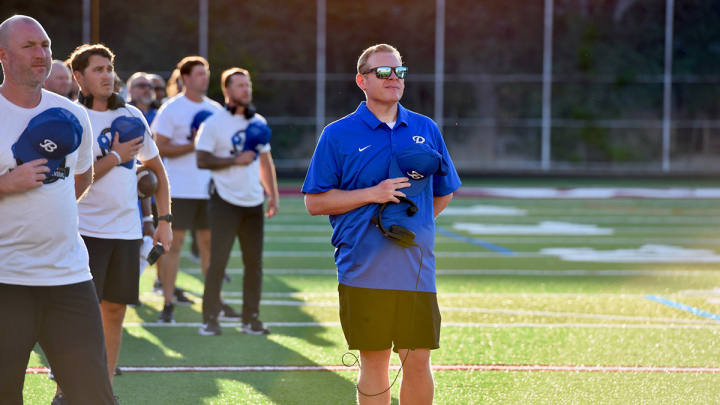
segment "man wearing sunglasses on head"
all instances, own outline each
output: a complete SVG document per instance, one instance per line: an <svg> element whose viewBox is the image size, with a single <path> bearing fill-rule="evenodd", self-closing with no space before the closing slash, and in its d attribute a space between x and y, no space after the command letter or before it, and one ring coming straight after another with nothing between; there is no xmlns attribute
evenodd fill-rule
<svg viewBox="0 0 720 405"><path fill-rule="evenodd" d="M403 365L400 404L431 404L434 396L434 383L431 371L430 350L439 348L440 316L436 297L434 247L434 218L447 207L460 182L437 125L428 118L403 108L399 101L403 94L407 72L398 51L390 45L381 44L366 49L358 59L356 82L366 95L367 102L362 102L355 112L325 128L315 151L302 189L310 215L328 215L333 229L332 244L336 247L335 256L338 273L341 323L350 350L360 350L360 371L357 387L359 404L390 404L391 398L388 371L392 351L397 352Z"/></svg>

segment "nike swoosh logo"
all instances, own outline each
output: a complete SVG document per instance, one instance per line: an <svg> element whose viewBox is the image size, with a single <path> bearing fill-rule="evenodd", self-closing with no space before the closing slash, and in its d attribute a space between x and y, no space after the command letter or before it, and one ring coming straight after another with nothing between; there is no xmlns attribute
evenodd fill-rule
<svg viewBox="0 0 720 405"><path fill-rule="evenodd" d="M369 145L363 148L359 148L360 153L361 152L370 147L372 145Z"/></svg>

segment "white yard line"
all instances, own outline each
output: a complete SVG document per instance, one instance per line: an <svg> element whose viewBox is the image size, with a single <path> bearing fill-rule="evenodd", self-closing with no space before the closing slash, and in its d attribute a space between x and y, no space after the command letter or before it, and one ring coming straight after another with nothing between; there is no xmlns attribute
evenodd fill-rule
<svg viewBox="0 0 720 405"><path fill-rule="evenodd" d="M690 277L703 276L720 276L720 271L716 270L532 270L510 269L470 269L450 270L438 269L435 274L443 276L447 275L460 276L470 275L533 276L578 276L605 277L628 276L671 277L684 276ZM329 275L336 276L337 271L333 269L264 269L263 273L269 275ZM189 274L201 274L200 268L181 268L182 271ZM229 268L225 270L227 274L244 274L244 270L240 268Z"/></svg>
<svg viewBox="0 0 720 405"><path fill-rule="evenodd" d="M689 325L669 324L627 324L605 323L524 323L472 323L450 322L442 322L443 327L484 328L540 328L544 329L561 328L575 328L580 329L584 328L603 329L695 329L720 329L720 323L710 324ZM340 322L264 322L264 325L271 327L340 327ZM188 327L201 327L203 323L160 323L156 322L146 323L137 323L127 322L123 324L124 327L163 328ZM241 327L241 323L219 323L224 327Z"/></svg>
<svg viewBox="0 0 720 405"><path fill-rule="evenodd" d="M585 238L581 237L574 238L568 237L508 237L488 235L484 235L481 237L484 241L499 244L536 244L540 245L555 244L616 244L620 245L663 244L695 244L716 245L720 244L720 238L646 238L614 237L610 236L606 237ZM265 236L264 242L268 243L322 244L330 244L330 236L324 237L305 236L303 237L285 237ZM459 241L445 236L437 236L435 245L444 245L448 244L457 245Z"/></svg>
<svg viewBox="0 0 720 405"><path fill-rule="evenodd" d="M504 371L535 372L539 371L550 372L633 372L690 373L720 373L720 367L674 367L652 366L606 366L598 365L594 366L574 365L515 365L493 364L474 365L460 364L456 365L446 364L442 365L432 365L433 371ZM265 366L136 366L122 366L122 372L155 372L159 373L174 372L307 372L328 371L332 372L351 371L359 371L359 366L348 367L343 365L317 365L295 366L267 365ZM26 368L26 374L47 374L50 369L46 367ZM400 365L390 365L390 370L398 370Z"/></svg>
<svg viewBox="0 0 720 405"><path fill-rule="evenodd" d="M440 307L440 312L498 314L503 315L511 315L531 317L555 317L611 320L615 320L639 322L658 322L688 324L708 324L720 326L720 322L714 321L694 320L671 318L664 318L636 316L566 312L540 311L514 310L508 309L460 307ZM261 306L305 307L336 308L339 306L336 302L328 302L292 301L282 300L260 300ZM243 304L243 300L239 299L225 299L224 302L228 304L235 304L239 305ZM155 300L159 301L163 298L158 296Z"/></svg>

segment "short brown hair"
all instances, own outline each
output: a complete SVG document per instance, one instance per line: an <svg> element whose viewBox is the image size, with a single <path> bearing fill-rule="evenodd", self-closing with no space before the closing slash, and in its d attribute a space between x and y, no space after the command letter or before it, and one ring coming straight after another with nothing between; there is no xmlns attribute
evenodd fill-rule
<svg viewBox="0 0 720 405"><path fill-rule="evenodd" d="M235 67L236 68L231 68L224 71L221 76L221 88L223 93L225 93L227 87L230 83L231 79L234 75L245 75L250 81L250 74L247 70Z"/></svg>
<svg viewBox="0 0 720 405"><path fill-rule="evenodd" d="M184 58L177 64L177 68L180 73L180 77L186 75L190 75L190 74L195 66L201 65L208 69L209 69L209 65L206 59L200 56L189 56Z"/></svg>
<svg viewBox="0 0 720 405"><path fill-rule="evenodd" d="M93 44L95 45L84 44L75 49L75 51L69 56L69 64L73 72L78 71L84 74L84 70L88 67L90 56L97 55L109 59L111 63L114 63L114 58L115 56L109 48L101 44Z"/></svg>
<svg viewBox="0 0 720 405"><path fill-rule="evenodd" d="M357 70L359 74L364 74L368 70L367 63L370 56L376 53L381 52L387 52L395 54L402 64L402 58L398 50L394 47L390 45L386 44L379 44L368 48L364 50L358 60L357 66Z"/></svg>

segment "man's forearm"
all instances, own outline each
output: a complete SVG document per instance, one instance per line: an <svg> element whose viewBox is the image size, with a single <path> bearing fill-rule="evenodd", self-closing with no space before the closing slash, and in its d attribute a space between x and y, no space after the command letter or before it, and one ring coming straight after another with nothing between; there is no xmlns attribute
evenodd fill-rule
<svg viewBox="0 0 720 405"><path fill-rule="evenodd" d="M235 165L235 157L224 158L218 157L209 152L205 151L201 151L197 150L197 164L198 168L203 169L217 170L229 167Z"/></svg>
<svg viewBox="0 0 720 405"><path fill-rule="evenodd" d="M172 145L168 143L161 146L158 142L158 149L161 156L171 158L181 156L193 152L195 149L193 142L185 145Z"/></svg>
<svg viewBox="0 0 720 405"><path fill-rule="evenodd" d="M120 159L114 153L110 153L105 156L101 158L94 163L94 172L93 176L94 182L102 178L114 168L120 164Z"/></svg>
<svg viewBox="0 0 720 405"><path fill-rule="evenodd" d="M94 165L91 165L89 169L86 172L74 175L76 200L78 201L85 195L93 181L93 171Z"/></svg>
<svg viewBox="0 0 720 405"><path fill-rule="evenodd" d="M261 153L259 158L260 160L260 179L266 193L273 198L277 199L279 196L277 185L275 165L269 152L267 153Z"/></svg>
<svg viewBox="0 0 720 405"><path fill-rule="evenodd" d="M314 216L317 215L340 215L374 202L371 198L371 194L368 189L346 190L333 189L323 193L305 195L305 203L309 213Z"/></svg>
<svg viewBox="0 0 720 405"><path fill-rule="evenodd" d="M158 188L155 194L155 200L159 216L163 216L171 213L170 202L169 181L163 164L158 155L157 156L147 161L142 161L141 163L155 174L158 180Z"/></svg>

